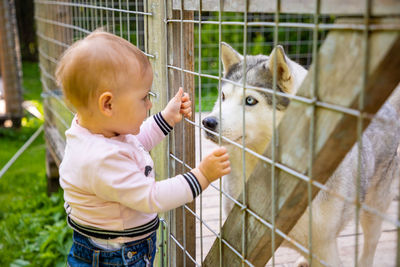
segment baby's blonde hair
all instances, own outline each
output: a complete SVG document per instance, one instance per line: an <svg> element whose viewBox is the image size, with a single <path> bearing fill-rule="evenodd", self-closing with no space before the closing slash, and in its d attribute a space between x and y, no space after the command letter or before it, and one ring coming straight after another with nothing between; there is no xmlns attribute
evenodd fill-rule
<svg viewBox="0 0 400 267"><path fill-rule="evenodd" d="M104 91L115 91L121 88L130 77L127 77L127 70L133 67L135 71L135 75L142 75L149 67L150 63L146 55L135 46L126 40L113 34L99 30L90 34L85 38L76 42L65 51L57 66L56 73L56 79L58 83L62 88L66 101L78 110L87 107L90 99L93 99Z"/></svg>

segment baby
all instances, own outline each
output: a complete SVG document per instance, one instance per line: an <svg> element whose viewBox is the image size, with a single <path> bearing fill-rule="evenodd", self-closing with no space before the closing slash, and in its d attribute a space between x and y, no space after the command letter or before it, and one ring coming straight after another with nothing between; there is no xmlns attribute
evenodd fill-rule
<svg viewBox="0 0 400 267"><path fill-rule="evenodd" d="M159 223L157 213L170 210L192 201L213 181L230 172L230 164L226 148L220 147L204 158L198 166L189 172L164 180L155 182L153 164L149 151L162 140L183 117L190 117L192 113L190 97L181 88L162 111L155 115L146 119L148 112L152 106L149 96L153 78L153 73L149 60L139 49L127 41L110 33L96 31L85 38L73 44L63 55L57 67L56 78L62 88L66 101L78 111L66 133L66 145L64 158L60 166L60 184L64 191L65 204L68 224L73 230L73 244L68 257L68 266L137 266L152 265L156 250L156 233Z"/></svg>

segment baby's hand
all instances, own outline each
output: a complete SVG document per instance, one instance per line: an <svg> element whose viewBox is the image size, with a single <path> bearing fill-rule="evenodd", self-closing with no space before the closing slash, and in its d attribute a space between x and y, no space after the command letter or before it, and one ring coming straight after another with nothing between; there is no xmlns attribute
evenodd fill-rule
<svg viewBox="0 0 400 267"><path fill-rule="evenodd" d="M221 147L216 149L202 160L199 165L198 168L201 172L207 179L209 183L213 182L215 180L220 177L230 173L231 169L230 167L229 156L225 147Z"/></svg>
<svg viewBox="0 0 400 267"><path fill-rule="evenodd" d="M192 114L191 103L192 105L190 98L188 94L183 92L183 88L181 87L180 86L179 90L175 96L169 102L166 107L162 112L162 115L171 127L174 127L174 125L182 120L182 115L188 118L190 118Z"/></svg>

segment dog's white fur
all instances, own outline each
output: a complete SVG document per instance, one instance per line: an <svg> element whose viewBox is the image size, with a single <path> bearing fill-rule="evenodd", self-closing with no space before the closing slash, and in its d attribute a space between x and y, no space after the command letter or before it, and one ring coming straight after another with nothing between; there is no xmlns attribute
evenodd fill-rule
<svg viewBox="0 0 400 267"><path fill-rule="evenodd" d="M213 130L217 132L220 126L222 136L241 144L244 132L246 147L260 154L263 153L271 139L273 123L273 109L263 93L257 90L246 89L243 97L243 89L226 81L221 87L224 98L222 102L217 101L213 110L206 118L215 118L220 125ZM336 238L350 219L354 217L355 207L321 191L312 203L312 235L313 253L320 259L332 266L341 266L336 242ZM382 155L375 151L377 146L382 140L375 140L374 135L382 139L380 135L384 129L379 125L371 130L367 130L363 137L363 159L367 163L362 166L364 177L370 177L362 187L366 194L364 203L384 213L393 197L393 177L398 177L398 163L382 166L375 165ZM276 47L269 57L248 58L249 66L254 60L254 66L267 69L272 73L273 66L277 67L278 83L282 91L288 94L295 94L307 73L303 67L288 58L281 47ZM355 182L357 170L354 166L357 161L357 148L353 147L352 152L348 154L336 172L326 184L329 188L346 197L354 197L356 193ZM360 222L363 229L365 244L358 266L372 266L376 246L380 236L382 221L379 217L361 210ZM231 173L223 178L223 190L234 198L238 197L242 190L243 182L243 153L242 149L222 140L229 152L232 169ZM224 76L233 74L228 72L242 61L244 57L226 44L222 44L222 60L224 68ZM308 240L309 214L307 210L292 230L289 235L307 248ZM399 114L400 97L396 97L386 111L379 115L385 119L392 119ZM259 160L250 153L246 153L245 167L247 180ZM250 96L258 101L257 105L243 107L243 100ZM252 73L253 69L249 68L247 74L247 82L257 82L257 73ZM231 201L224 197L223 202L225 215L229 212L233 205ZM285 109L276 110L275 118L277 125L284 114ZM308 266L307 260L303 258L298 261L296 266ZM387 142L391 144L400 132L397 126L395 136L391 136ZM219 139L215 135L207 134L208 138L215 142ZM320 266L319 260L313 260L312 266ZM245 118L245 125L243 129L243 111ZM237 79L237 83L243 83L243 79ZM292 246L288 243L284 242L284 246ZM383 183L384 175L388 177Z"/></svg>

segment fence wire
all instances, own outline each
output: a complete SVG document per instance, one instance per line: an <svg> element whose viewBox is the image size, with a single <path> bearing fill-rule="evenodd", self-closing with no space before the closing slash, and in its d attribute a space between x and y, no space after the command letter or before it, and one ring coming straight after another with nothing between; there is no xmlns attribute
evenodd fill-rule
<svg viewBox="0 0 400 267"><path fill-rule="evenodd" d="M151 1L95 0L76 0L54 1L35 0L35 16L39 46L40 65L46 121L46 128L58 131L58 136L46 134L47 138L58 138L55 143L65 143L63 132L68 128L74 112L63 101L54 77L55 67L62 52L74 42L101 27L135 44L152 60L166 59L165 71L167 79L165 88L153 88L158 96L161 90L168 90L167 96L172 96L175 88L171 88L171 80L178 79L183 88L194 87L193 103L195 102L196 115L191 119L184 119L178 136L169 139L166 154L168 165L167 176L173 176L176 170L189 170L195 167L195 162L191 161L189 152L184 149L196 141L196 162L200 161L209 149L209 143L202 138L205 134L216 135L218 145L227 145L240 150L241 166L241 184L243 191L240 199L223 190L223 180L213 183L207 191L196 200L196 206L185 205L179 209L183 216L177 217L175 211L162 215L159 238L159 266L202 266L214 241L217 240L219 253L218 266L226 266L222 256L224 247L228 248L243 266L256 266L249 258L249 218L254 219L271 232L271 258L267 265L278 266L293 262L293 257L286 262L276 258L279 244L274 242L279 237L306 256L309 261L315 261L323 266L327 264L315 254L312 223L308 224L306 244L300 242L276 227L275 216L280 203L277 189L281 173L287 173L307 184L306 188L309 216L309 223L313 221L312 203L314 190L320 190L329 196L354 206L355 211L354 244L353 266L358 266L360 239L359 226L360 212L370 212L392 226L388 231L396 235L400 228L399 214L394 218L382 211L361 202L361 174L364 168L361 164L363 124L375 116L364 110L365 92L368 82L371 34L379 31L400 32L400 25L397 21L380 24L371 19L371 0L365 0L365 12L358 15L363 23L334 23L342 17L337 14L321 14L321 1L315 0L314 9L308 14L290 14L280 12L281 0L276 0L276 13L249 13L250 0L245 1L243 12L225 12L223 0L215 0L216 11L203 11L203 1L198 1L197 9L193 7L189 17L183 1L163 1L164 10L156 9L157 4ZM344 196L315 179L313 172L317 137L317 112L321 109L356 118L358 153L356 191L356 197ZM361 91L357 108L350 108L340 103L327 102L320 99L319 82L320 77L319 50L331 30L363 33L363 66ZM245 97L241 98L241 112L233 116L240 116L243 131L240 139L233 140L221 134L223 126L221 122L214 131L202 126L202 121L212 109L216 101L219 109L218 120L222 122L222 87L227 85L240 89L243 97L249 89L272 97L271 108L271 158L248 146L245 136L249 134ZM249 85L247 79L247 55L269 55L277 45L282 45L288 58L312 71L311 95L307 97L288 94L279 89L277 64L275 59L271 88ZM279 157L280 138L278 130L279 120L277 115L279 97L286 97L293 103L307 105L310 118L308 144L306 155L308 172L304 173L282 162ZM252 192L248 190L247 179L250 175L246 162L247 157L253 157L271 167L271 184L272 214L259 214L249 206L248 199ZM223 198L241 209L240 244L233 243L224 236ZM243 56L243 64L240 71L243 77L239 82L225 78L221 58L222 42L226 42ZM153 55L148 48L148 21L154 15L155 9L164 14L164 31L160 31L159 46L165 46L165 55ZM193 36L193 51L188 52L193 62L193 68L186 67L187 27L191 27ZM192 240L187 231L196 236L194 252L191 244ZM398 258L398 245L394 244L392 252ZM179 43L179 47L171 47L171 41ZM187 137L192 133L197 135L196 140ZM173 60L178 50L179 62ZM394 11L393 17L400 15L400 11ZM194 218L194 224L186 218ZM390 126L393 121L384 121ZM184 229L176 229L179 224ZM179 238L179 230L184 234ZM177 218L183 220L177 224Z"/></svg>

